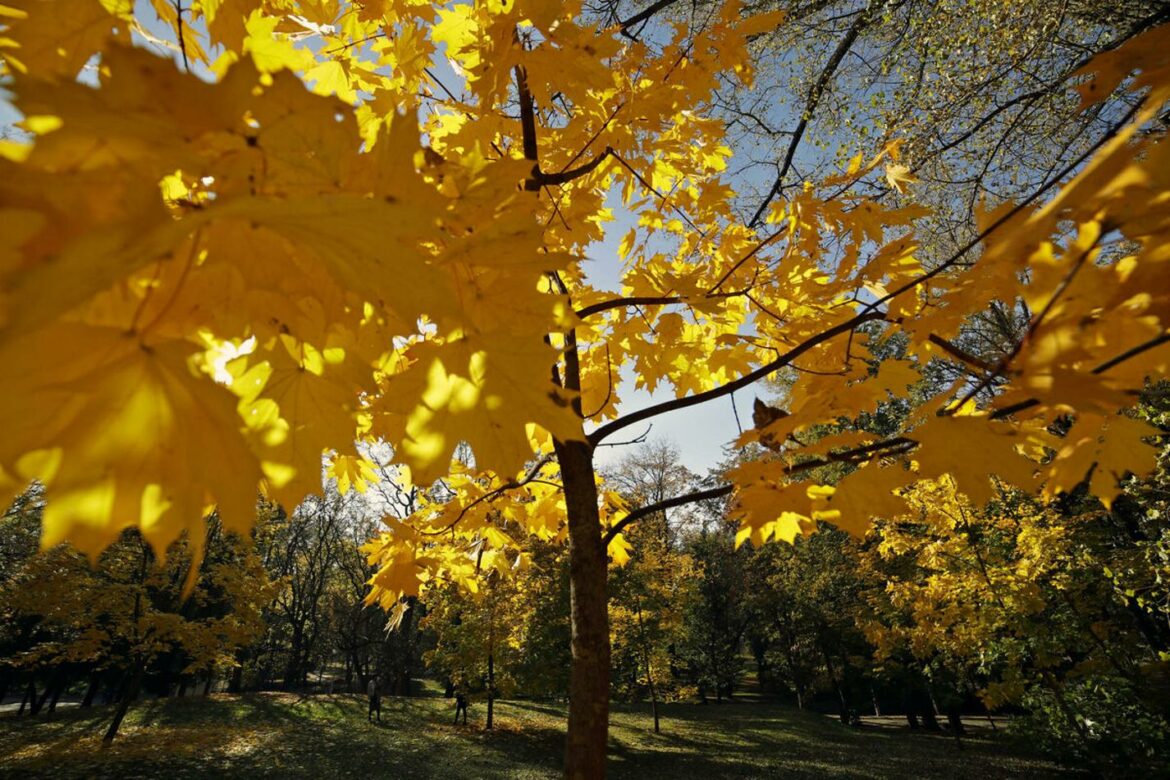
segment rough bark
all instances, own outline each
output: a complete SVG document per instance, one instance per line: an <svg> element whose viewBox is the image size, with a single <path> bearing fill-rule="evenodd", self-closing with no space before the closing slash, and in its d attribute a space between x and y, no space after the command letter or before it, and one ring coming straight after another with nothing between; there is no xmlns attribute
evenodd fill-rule
<svg viewBox="0 0 1170 780"><path fill-rule="evenodd" d="M570 704L565 759L565 776L571 780L598 780L605 777L610 673L610 647L607 608L607 560L602 540L591 448L584 442L556 442L556 451L561 470L568 518L570 567L572 634L572 664L570 676Z"/></svg>

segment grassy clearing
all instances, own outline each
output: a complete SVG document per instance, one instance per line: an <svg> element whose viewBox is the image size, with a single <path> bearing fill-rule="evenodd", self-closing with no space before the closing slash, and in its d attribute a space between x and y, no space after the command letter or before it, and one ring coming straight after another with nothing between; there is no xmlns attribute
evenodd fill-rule
<svg viewBox="0 0 1170 780"><path fill-rule="evenodd" d="M565 715L563 706L526 702L499 702L495 732L483 732L484 705L474 704L469 727L452 725L453 704L440 697L384 698L382 725L367 725L365 699L351 695L301 697L289 693L144 701L133 707L114 746L103 750L99 738L110 714L108 709L74 710L35 720L0 719L0 776L71 778L206 778L210 777L283 778L383 777L388 778L545 778L558 777ZM647 708L617 706L612 719L610 757L613 778L715 779L797 777L836 778L929 778L1070 777L1056 766L1027 756L1003 737L981 731L966 741L961 752L950 738L891 728L848 729L825 717L772 704L749 702L719 705L669 705L664 708L663 735L653 735Z"/></svg>

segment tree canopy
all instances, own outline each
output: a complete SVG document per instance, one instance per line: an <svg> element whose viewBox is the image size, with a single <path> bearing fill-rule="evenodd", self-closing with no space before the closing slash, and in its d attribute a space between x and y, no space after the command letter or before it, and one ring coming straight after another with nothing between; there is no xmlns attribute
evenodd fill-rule
<svg viewBox="0 0 1170 780"><path fill-rule="evenodd" d="M719 3L645 36L642 24L667 2L615 23L588 21L577 2L498 0L470 3L155 2L151 10L118 0L9 0L1 7L3 74L30 139L0 141L0 360L9 372L0 392L0 468L11 497L35 479L45 486L43 545L67 540L94 556L133 526L161 553L183 534L196 557L212 506L228 530L250 527L258 493L289 507L321 486L322 457L338 483L364 492L377 477L369 448L389 443L403 483L420 487L411 514L393 520L365 549L376 566L370 599L389 608L438 580L473 586L484 549L506 551L523 536L569 540L575 646L567 766L590 778L603 771L609 648L605 595L606 555L633 521L674 506L733 493L741 540L792 539L826 521L860 534L874 517L900 514L914 482L946 478L975 505L988 502L1002 482L1055 497L1084 482L1108 505L1125 473L1153 470L1152 425L1122 412L1170 362L1169 148L1156 124L1170 98L1169 27L1153 27L1084 66L1078 88L1086 109L1118 91L1134 96L1106 132L1019 202L988 203L977 210L976 236L941 258L920 247L914 228L926 217L897 139L887 139L773 197L748 221L736 206L731 148L714 104L721 84L753 82L752 41L783 24L783 12L746 15L738 2ZM617 492L597 491L594 449L657 415L725 396L784 369L795 374L781 410L764 405L740 440L774 452L729 471L730 481L632 508ZM989 362L959 343L971 318L1004 303L1027 312L1018 339ZM811 441L806 432L912 393L915 406L887 436L851 431ZM588 254L613 226L621 202L620 290L604 284ZM670 387L676 398L631 412L621 404L623 371L644 388ZM964 371L923 394L922 376L936 360L956 361ZM833 486L803 478L828 463L853 469ZM882 177L898 197L877 197L865 183ZM891 338L902 344L901 357L881 359Z"/></svg>

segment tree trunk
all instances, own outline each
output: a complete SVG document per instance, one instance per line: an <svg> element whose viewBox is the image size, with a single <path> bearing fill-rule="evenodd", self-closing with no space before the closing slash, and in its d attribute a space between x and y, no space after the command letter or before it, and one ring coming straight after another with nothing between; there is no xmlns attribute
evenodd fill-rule
<svg viewBox="0 0 1170 780"><path fill-rule="evenodd" d="M80 705L80 709L90 708L92 705L100 686L101 677L100 673L95 671L90 676L89 684L83 699Z"/></svg>
<svg viewBox="0 0 1170 780"><path fill-rule="evenodd" d="M993 732L997 732L998 730L990 708L984 703L983 705L985 713L985 716Z"/></svg>
<svg viewBox="0 0 1170 780"><path fill-rule="evenodd" d="M39 698L34 701L30 714L34 716L40 713L48 700L56 684L58 675L55 671L47 683L45 688Z"/></svg>
<svg viewBox="0 0 1170 780"><path fill-rule="evenodd" d="M919 693L917 699L919 711L925 729L932 732L939 732L942 730L937 718L937 707L935 704L933 695L930 690L929 684L924 681L920 684Z"/></svg>
<svg viewBox="0 0 1170 780"><path fill-rule="evenodd" d="M214 681L214 676L209 673L204 686L202 693L205 697L209 695Z"/></svg>
<svg viewBox="0 0 1170 780"><path fill-rule="evenodd" d="M16 717L19 717L23 715L26 705L35 706L36 700L35 680L30 679ZM30 711L30 717L36 713Z"/></svg>
<svg viewBox="0 0 1170 780"><path fill-rule="evenodd" d="M47 712L50 714L55 713L56 707L60 697L67 687L69 681L67 676L62 674L55 682L52 688L52 693L49 700L49 704Z"/></svg>
<svg viewBox="0 0 1170 780"><path fill-rule="evenodd" d="M485 730L493 730L494 694L494 653L489 652L487 660L488 668L487 699L487 712Z"/></svg>
<svg viewBox="0 0 1170 780"><path fill-rule="evenodd" d="M123 692L113 719L103 739L103 745L108 745L112 743L128 710L130 703L136 698L145 669L145 660L140 660Z"/></svg>
<svg viewBox="0 0 1170 780"><path fill-rule="evenodd" d="M242 691L243 677L243 666L241 665L235 668L229 683L228 691L232 693L239 693ZM209 681L211 676L209 672Z"/></svg>
<svg viewBox="0 0 1170 780"><path fill-rule="evenodd" d="M1046 671L1042 677L1043 683L1053 694L1058 707L1068 723L1080 739L1085 756L1095 777L1104 777L1093 750L1093 746L1084 725L1077 717L1064 696L1062 686L1051 673Z"/></svg>
<svg viewBox="0 0 1170 780"><path fill-rule="evenodd" d="M291 691L297 683L300 672L301 649L304 635L303 625L295 622L291 637L288 658L284 671L281 686L283 691Z"/></svg>
<svg viewBox="0 0 1170 780"><path fill-rule="evenodd" d="M568 519L570 568L572 635L572 663L570 677L570 700L565 757L565 776L571 780L599 780L605 776L606 762L610 671L610 644L607 609L607 558L602 539L591 447L586 442L559 442L555 445L562 476Z"/></svg>
<svg viewBox="0 0 1170 780"><path fill-rule="evenodd" d="M849 709L844 691L837 677L835 666L824 642L823 637L818 637L818 644L821 650L828 674L837 697L839 709L839 718L843 724L849 724Z"/></svg>
<svg viewBox="0 0 1170 780"><path fill-rule="evenodd" d="M646 636L639 597L636 601L637 617L641 639L648 686L651 699L655 735L660 733L660 719L657 695L653 675L649 643Z"/></svg>
<svg viewBox="0 0 1170 780"><path fill-rule="evenodd" d="M966 733L961 718L961 707L960 703L956 701L948 704L946 712L949 727L954 737L960 748L962 748L961 737Z"/></svg>

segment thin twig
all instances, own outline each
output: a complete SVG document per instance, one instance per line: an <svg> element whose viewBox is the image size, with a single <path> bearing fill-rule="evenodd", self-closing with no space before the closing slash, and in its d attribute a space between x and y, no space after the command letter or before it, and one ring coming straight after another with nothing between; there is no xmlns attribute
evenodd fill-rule
<svg viewBox="0 0 1170 780"><path fill-rule="evenodd" d="M182 0L174 0L174 5L176 12L176 29L179 49L184 68L189 74L190 69L183 31L183 24L182 15L184 10L182 7Z"/></svg>
<svg viewBox="0 0 1170 780"><path fill-rule="evenodd" d="M643 443L647 438L652 429L653 425L651 422L644 432L633 438L625 441L608 443L600 443L595 446L598 447L615 447L626 446L634 444Z"/></svg>

